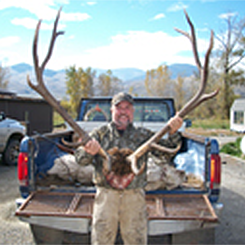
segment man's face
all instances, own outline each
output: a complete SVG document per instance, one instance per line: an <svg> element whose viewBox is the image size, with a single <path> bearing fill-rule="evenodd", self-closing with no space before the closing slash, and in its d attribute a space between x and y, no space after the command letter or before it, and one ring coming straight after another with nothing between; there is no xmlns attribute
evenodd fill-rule
<svg viewBox="0 0 245 245"><path fill-rule="evenodd" d="M134 108L132 104L127 101L122 101L116 105L112 105L111 109L112 117L112 121L116 124L118 129L121 130L122 130L126 129L129 124L133 122Z"/></svg>

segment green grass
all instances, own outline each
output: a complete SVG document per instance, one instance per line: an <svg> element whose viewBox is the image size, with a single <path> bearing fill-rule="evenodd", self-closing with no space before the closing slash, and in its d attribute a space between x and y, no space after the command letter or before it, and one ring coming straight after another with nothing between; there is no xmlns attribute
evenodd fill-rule
<svg viewBox="0 0 245 245"><path fill-rule="evenodd" d="M224 120L212 118L213 119L205 119L199 120L201 119L196 119L192 120L192 127L195 128L212 129L229 129L230 125L230 124L229 120Z"/></svg>
<svg viewBox="0 0 245 245"><path fill-rule="evenodd" d="M56 125L60 125L60 124L64 123L64 119L56 112L54 112L53 115L53 124L54 128Z"/></svg>

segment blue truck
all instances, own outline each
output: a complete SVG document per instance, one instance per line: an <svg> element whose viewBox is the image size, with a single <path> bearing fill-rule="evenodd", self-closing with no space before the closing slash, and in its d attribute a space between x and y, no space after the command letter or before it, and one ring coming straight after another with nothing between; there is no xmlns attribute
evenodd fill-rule
<svg viewBox="0 0 245 245"><path fill-rule="evenodd" d="M93 203L96 187L91 183L87 184L73 178L64 180L54 175L47 174L58 157L72 155L72 151L68 152L62 142L72 142L74 131L68 126L63 130L56 131L42 135L38 134L24 137L20 145L20 151L18 161L18 172L20 196L16 201L17 205L16 214L21 221L29 223L34 238L37 244L48 243L63 244L89 244L90 240L91 223L93 208ZM154 244L164 243L169 244L184 244L215 243L215 228L219 223L219 215L223 205L219 201L221 178L221 162L218 142L214 139L188 133L186 129L190 122L186 120L180 130L182 137L182 146L171 161L171 165L176 169L185 173L185 179L173 188L166 188L146 189L146 196L148 216L148 244ZM156 132L163 127L171 117L176 114L173 98L135 97L135 106L134 125L144 127ZM94 128L102 125L110 121L110 97L94 97L92 98L82 98L78 111L77 122L85 131L89 132ZM120 234L116 242L120 243Z"/></svg>

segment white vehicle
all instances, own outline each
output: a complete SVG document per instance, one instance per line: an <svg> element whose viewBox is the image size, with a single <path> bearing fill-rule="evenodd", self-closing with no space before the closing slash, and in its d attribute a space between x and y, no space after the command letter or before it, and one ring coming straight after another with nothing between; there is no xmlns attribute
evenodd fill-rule
<svg viewBox="0 0 245 245"><path fill-rule="evenodd" d="M25 135L26 133L26 127L16 120L8 118L4 115L6 114L2 112L0 114L0 153L2 156L2 160L4 164L9 165L16 165L19 151L19 146L20 142Z"/></svg>

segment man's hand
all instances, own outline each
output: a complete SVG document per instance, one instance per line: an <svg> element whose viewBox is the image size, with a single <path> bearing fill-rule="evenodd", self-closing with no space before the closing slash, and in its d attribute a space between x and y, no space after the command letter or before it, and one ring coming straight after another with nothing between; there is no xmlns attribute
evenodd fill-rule
<svg viewBox="0 0 245 245"><path fill-rule="evenodd" d="M84 146L84 150L88 153L92 155L96 155L99 151L101 147L98 141L92 138L91 140L87 142L88 143Z"/></svg>
<svg viewBox="0 0 245 245"><path fill-rule="evenodd" d="M173 134L182 126L183 120L182 118L177 115L179 114L177 114L169 120L168 124L170 127L171 128L169 133L172 134Z"/></svg>

